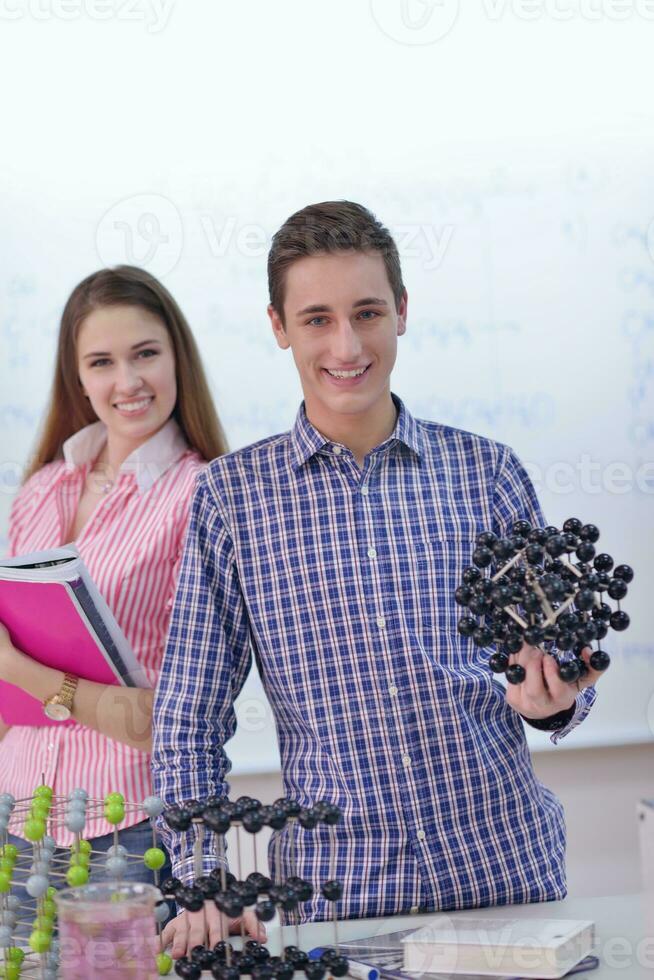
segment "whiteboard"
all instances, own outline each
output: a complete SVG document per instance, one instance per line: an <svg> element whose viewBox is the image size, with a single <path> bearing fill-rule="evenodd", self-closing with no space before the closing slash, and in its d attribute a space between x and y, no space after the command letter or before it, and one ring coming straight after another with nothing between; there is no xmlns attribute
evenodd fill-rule
<svg viewBox="0 0 654 980"><path fill-rule="evenodd" d="M525 24L508 12L502 25L462 13L447 35L420 49L380 28L374 9L335 1L328 14L283 1L259 9L259 30L248 33L249 5L203 5L203 31L192 17L193 2L176 9L156 37L117 20L102 26L107 50L116 42L159 81L147 113L133 103L129 80L118 73L89 94L78 80L103 60L95 24L16 23L6 65L16 69L27 56L50 70L51 95L26 78L22 105L7 105L6 134L20 134L0 170L2 233L0 237L0 551L5 549L8 511L42 412L51 376L58 319L69 292L82 277L104 264L131 262L146 266L170 288L194 328L232 449L291 426L302 395L289 352L278 351L267 322L266 255L271 236L287 215L308 202L345 197L366 203L396 234L409 294L408 331L400 340L393 387L415 415L471 430L512 445L527 466L552 524L576 515L601 527L601 547L637 572L624 607L633 618L630 630L606 644L614 659L591 715L558 749L652 740L654 736L654 646L649 588L654 562L654 191L647 85L631 85L628 114L614 90L616 75L633 81L644 33L634 20L622 26L620 54L602 25L585 55L597 71L596 97L573 86L584 25ZM240 730L228 748L236 772L268 771L278 765L272 719L257 676L251 676L239 701ZM324 51L336 42L353 67L348 75L312 73L312 87L297 86L296 45L304 29ZM58 154L44 151L57 140L72 85L84 126L68 131ZM272 64L265 37L282 22L288 31L276 34L275 96L265 91ZM553 74L549 45L534 46L534 37L566 39ZM274 98L293 90L293 113L285 128ZM122 98L120 126L107 134L106 111ZM527 731L533 749L551 747L545 733ZM477 67L472 82L460 67L468 56ZM384 68L376 74L373 99L367 62ZM174 80L167 70L173 57L181 60ZM247 59L234 40L248 36ZM41 125L22 126L27 109ZM615 71L600 73L607 57Z"/></svg>

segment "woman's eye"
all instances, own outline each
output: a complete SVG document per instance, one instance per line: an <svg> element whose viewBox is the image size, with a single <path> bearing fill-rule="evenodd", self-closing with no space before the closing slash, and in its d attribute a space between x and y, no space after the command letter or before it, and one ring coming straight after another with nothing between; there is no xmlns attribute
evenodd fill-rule
<svg viewBox="0 0 654 980"><path fill-rule="evenodd" d="M158 353L158 351L153 349L146 349L139 351L139 356L143 355L148 357L152 356L156 356Z"/></svg>
<svg viewBox="0 0 654 980"><path fill-rule="evenodd" d="M96 360L95 360L91 363L91 367L102 366L104 366L104 364L109 363L109 359L105 358L100 358Z"/></svg>

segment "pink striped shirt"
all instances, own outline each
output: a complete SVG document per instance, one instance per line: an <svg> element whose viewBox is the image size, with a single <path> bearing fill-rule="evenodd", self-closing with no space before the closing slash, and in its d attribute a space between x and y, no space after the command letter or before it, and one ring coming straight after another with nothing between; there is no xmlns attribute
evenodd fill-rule
<svg viewBox="0 0 654 980"><path fill-rule="evenodd" d="M109 493L99 502L75 542L95 582L113 612L153 686L156 682L163 654L196 475L206 465L198 453L190 449L177 423L173 419L125 460ZM12 727L0 742L0 787L20 799L30 795L43 778L60 796L79 786L87 790L91 798L102 798L111 791L121 792L127 800L139 803L151 792L150 756L79 724L59 727ZM85 481L106 440L106 427L99 421L79 431L64 444L64 459L47 464L22 487L11 508L9 543L11 556L67 544ZM84 836L95 837L111 832L112 826L102 819L88 820ZM74 838L63 826L51 829L59 845L69 846ZM129 811L122 826L130 826L144 819L143 812ZM9 826L13 833L20 833L19 825Z"/></svg>

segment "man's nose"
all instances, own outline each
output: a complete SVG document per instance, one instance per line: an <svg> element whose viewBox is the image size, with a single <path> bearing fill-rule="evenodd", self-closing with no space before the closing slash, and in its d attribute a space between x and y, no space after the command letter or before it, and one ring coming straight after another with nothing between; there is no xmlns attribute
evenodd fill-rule
<svg viewBox="0 0 654 980"><path fill-rule="evenodd" d="M338 360L339 364L351 364L357 361L360 356L362 347L358 333L348 318L344 318L338 321L333 338L332 349L331 351L334 358Z"/></svg>

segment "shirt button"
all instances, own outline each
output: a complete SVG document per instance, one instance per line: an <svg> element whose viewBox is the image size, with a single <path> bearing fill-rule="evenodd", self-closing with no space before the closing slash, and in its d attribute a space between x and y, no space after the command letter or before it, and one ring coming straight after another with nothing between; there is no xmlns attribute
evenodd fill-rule
<svg viewBox="0 0 654 980"><path fill-rule="evenodd" d="M335 445L334 444L333 449L334 454L339 455L342 453L342 449L340 445Z"/></svg>
<svg viewBox="0 0 654 980"><path fill-rule="evenodd" d="M419 829L416 834L417 838L419 841L423 841L425 839L426 835L424 830L423 829Z"/></svg>
<svg viewBox="0 0 654 980"><path fill-rule="evenodd" d="M389 695L393 696L397 695L398 691L398 689L395 685L391 685L388 689L388 691Z"/></svg>
<svg viewBox="0 0 654 980"><path fill-rule="evenodd" d="M369 492L369 488L365 485L361 487L360 491L363 496L368 496Z"/></svg>
<svg viewBox="0 0 654 980"><path fill-rule="evenodd" d="M384 629L385 628L386 622L384 617L380 616L376 618L376 624L380 629Z"/></svg>
<svg viewBox="0 0 654 980"><path fill-rule="evenodd" d="M377 551L374 547L370 547L367 551L367 554L369 558L373 559L377 557Z"/></svg>
<svg viewBox="0 0 654 980"><path fill-rule="evenodd" d="M404 754L403 756L402 754L402 762L405 767L410 767L411 765L411 758L408 754Z"/></svg>

